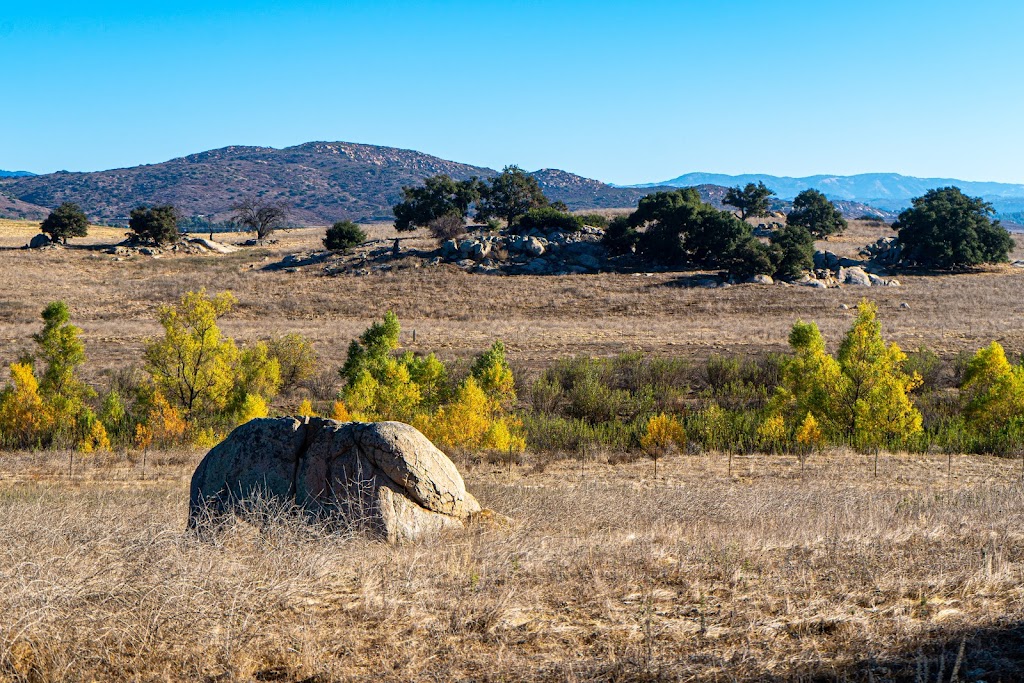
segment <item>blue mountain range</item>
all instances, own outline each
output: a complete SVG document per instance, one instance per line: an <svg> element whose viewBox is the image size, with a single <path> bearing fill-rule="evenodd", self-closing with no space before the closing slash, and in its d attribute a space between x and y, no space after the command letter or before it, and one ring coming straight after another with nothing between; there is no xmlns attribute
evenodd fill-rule
<svg viewBox="0 0 1024 683"><path fill-rule="evenodd" d="M666 181L639 185L632 187L647 187L662 186L683 187L709 184L731 186L762 182L777 193L779 199L791 199L804 190L812 188L822 192L831 199L859 202L891 211L897 211L910 206L912 198L923 195L927 190L954 185L970 196L979 196L992 203L997 213L1006 216L1024 212L1024 184L969 181L947 178L921 178L891 173L870 173L846 176L836 175L818 175L803 177L783 177L764 174L730 175L698 172L685 174Z"/></svg>

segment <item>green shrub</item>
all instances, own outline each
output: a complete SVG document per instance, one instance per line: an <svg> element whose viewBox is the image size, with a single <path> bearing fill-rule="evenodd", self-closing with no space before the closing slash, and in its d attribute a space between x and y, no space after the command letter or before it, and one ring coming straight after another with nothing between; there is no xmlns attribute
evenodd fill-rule
<svg viewBox="0 0 1024 683"><path fill-rule="evenodd" d="M771 244L777 253L777 263L774 276L784 279L796 279L814 268L814 238L807 228L797 225L787 225L772 236Z"/></svg>
<svg viewBox="0 0 1024 683"><path fill-rule="evenodd" d="M747 279L756 275L773 274L777 271L780 258L779 250L764 244L754 237L749 236L738 243L725 260L726 265L730 275L740 280Z"/></svg>
<svg viewBox="0 0 1024 683"><path fill-rule="evenodd" d="M585 420L554 415L533 413L527 413L522 418L523 428L527 444L530 450L537 452L579 454L586 450L593 450L599 448L617 451L626 451L638 448L646 423L640 421L626 422L618 421L593 424Z"/></svg>
<svg viewBox="0 0 1024 683"><path fill-rule="evenodd" d="M558 230L564 232L578 232L583 228L584 223L581 217L549 207L532 208L517 219L509 228L514 232L524 232L532 229L539 230Z"/></svg>
<svg viewBox="0 0 1024 683"><path fill-rule="evenodd" d="M367 234L355 223L347 220L334 223L327 231L323 243L326 249L334 251L347 251L361 244L367 240Z"/></svg>
<svg viewBox="0 0 1024 683"><path fill-rule="evenodd" d="M281 386L282 392L287 392L295 388L314 376L318 367L319 359L310 339L299 333L290 333L282 336L274 337L268 344L269 353L271 357L276 358L280 366Z"/></svg>
<svg viewBox="0 0 1024 683"><path fill-rule="evenodd" d="M137 239L154 244L158 246L177 242L180 238L178 227L179 216L176 209L170 205L149 207L141 206L131 211L130 215L129 228Z"/></svg>
<svg viewBox="0 0 1024 683"><path fill-rule="evenodd" d="M602 238L602 243L611 255L621 255L635 252L638 245L641 235L626 217L620 216L611 221Z"/></svg>
<svg viewBox="0 0 1024 683"><path fill-rule="evenodd" d="M918 350L907 353L907 359L904 363L904 371L911 375L915 373L921 377L921 392L933 391L937 388L943 372L943 365L939 356L932 351L922 346Z"/></svg>
<svg viewBox="0 0 1024 683"><path fill-rule="evenodd" d="M589 213L585 214L577 214L578 218L582 221L584 225L601 228L608 228L610 221L606 216L595 213Z"/></svg>

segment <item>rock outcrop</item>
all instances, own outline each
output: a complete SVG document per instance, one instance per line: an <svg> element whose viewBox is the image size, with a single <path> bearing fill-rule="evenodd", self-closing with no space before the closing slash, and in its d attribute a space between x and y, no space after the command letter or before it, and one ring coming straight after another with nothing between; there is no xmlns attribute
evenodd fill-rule
<svg viewBox="0 0 1024 683"><path fill-rule="evenodd" d="M597 272L609 266L607 252L601 241L604 230L586 225L580 232L562 232L556 229L548 230L532 229L522 234L504 232L474 231L461 238L447 240L441 245L440 256L434 265L447 262L470 272L494 274L518 274L541 275Z"/></svg>
<svg viewBox="0 0 1024 683"><path fill-rule="evenodd" d="M466 491L464 481L452 461L415 428L399 422L345 423L319 418L266 418L253 420L235 429L226 440L211 450L198 466L191 481L189 526L197 527L232 513L244 513L261 500L293 507L308 519L325 520L346 528L364 529L392 542L415 539L447 529L460 528L470 516L481 511L476 499Z"/></svg>

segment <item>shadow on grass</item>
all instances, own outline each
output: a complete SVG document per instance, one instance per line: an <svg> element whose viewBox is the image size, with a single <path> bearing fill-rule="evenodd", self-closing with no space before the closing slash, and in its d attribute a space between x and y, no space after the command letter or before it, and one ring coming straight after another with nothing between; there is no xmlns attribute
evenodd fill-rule
<svg viewBox="0 0 1024 683"><path fill-rule="evenodd" d="M698 288L711 289L716 288L725 283L724 279L717 274L706 272L697 271L681 273L669 280L658 284L659 287L683 288Z"/></svg>
<svg viewBox="0 0 1024 683"><path fill-rule="evenodd" d="M724 659L715 654L713 650L675 662L662 659L644 664L634 659L624 659L610 666L597 664L588 670L576 666L576 680L632 682L654 682L686 680L752 681L762 683L780 683L794 681L805 683L847 682L852 683L939 683L967 682L1006 683L1024 681L1024 622L1011 622L1004 626L938 631L917 646L894 655L874 656L866 652L848 664L798 662L789 668L776 666L772 672L757 672L758 664L735 657Z"/></svg>
<svg viewBox="0 0 1024 683"><path fill-rule="evenodd" d="M853 681L880 681L935 683L949 681L976 681L999 682L1024 681L1024 623L1019 621L993 627L960 629L937 634L938 638L922 643L920 648L886 659L869 658L856 663L847 670L826 673L806 679L814 681L846 680Z"/></svg>

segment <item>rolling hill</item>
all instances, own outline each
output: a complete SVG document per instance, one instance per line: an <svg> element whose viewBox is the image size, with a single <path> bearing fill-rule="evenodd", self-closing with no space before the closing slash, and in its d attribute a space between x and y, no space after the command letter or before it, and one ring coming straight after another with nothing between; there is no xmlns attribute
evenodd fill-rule
<svg viewBox="0 0 1024 683"><path fill-rule="evenodd" d="M35 174L25 171L10 171L0 170L0 178L7 177L27 177L35 175Z"/></svg>
<svg viewBox="0 0 1024 683"><path fill-rule="evenodd" d="M429 176L443 173L459 179L494 176L495 170L458 163L410 150L341 142L313 142L283 149L237 146L204 152L157 164L89 173L61 172L43 175L0 179L0 192L17 201L39 207L54 207L65 201L76 201L95 222L118 222L139 204L172 203L185 216L205 216L220 220L229 217L233 203L254 195L287 203L291 222L298 224L324 224L343 219L366 221L391 219L390 207L401 198L401 186L415 184ZM534 174L547 195L575 209L630 207L651 190L644 188L620 188L559 170L545 169Z"/></svg>

